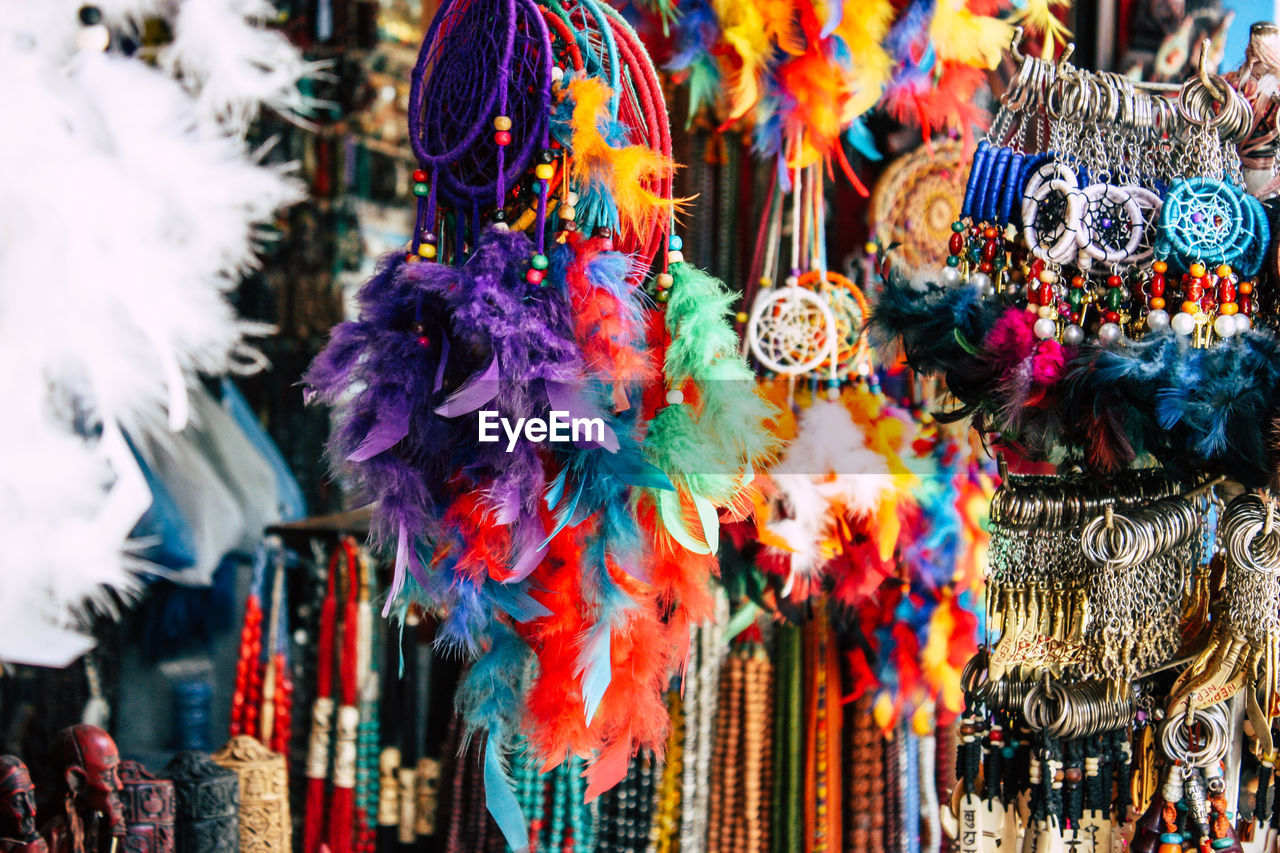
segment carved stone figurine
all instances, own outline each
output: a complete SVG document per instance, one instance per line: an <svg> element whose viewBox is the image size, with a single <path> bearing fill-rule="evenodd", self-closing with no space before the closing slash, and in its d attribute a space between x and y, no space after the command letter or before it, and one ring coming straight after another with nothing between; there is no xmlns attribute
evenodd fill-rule
<svg viewBox="0 0 1280 853"><path fill-rule="evenodd" d="M51 758L58 770L59 795L64 808L42 830L52 853L116 853L121 848L126 829L120 792L121 784L118 773L119 757L117 746L109 735L99 727L81 724L62 730L55 739Z"/></svg>
<svg viewBox="0 0 1280 853"><path fill-rule="evenodd" d="M0 759L0 853L47 853L47 845L37 831L36 822L36 797L28 769L21 760L13 756L3 755Z"/></svg>

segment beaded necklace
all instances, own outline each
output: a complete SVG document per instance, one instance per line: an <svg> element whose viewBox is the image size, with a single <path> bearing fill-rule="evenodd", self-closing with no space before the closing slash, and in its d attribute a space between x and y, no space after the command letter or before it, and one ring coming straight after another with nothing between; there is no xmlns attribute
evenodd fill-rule
<svg viewBox="0 0 1280 853"><path fill-rule="evenodd" d="M671 720L671 728L666 747L666 758L660 782L655 793L654 816L647 853L671 853L678 848L682 814L682 783L686 765L684 750L686 719L679 691L673 690L668 693L667 704ZM691 687L690 683L685 681L686 690Z"/></svg>
<svg viewBox="0 0 1280 853"><path fill-rule="evenodd" d="M350 853L354 839L354 792L356 777L356 733L358 725L357 688L359 566L355 539L345 536L331 554L325 599L322 606L318 652L317 697L313 706L311 736L306 769L307 786L303 853L317 853L327 824L327 839L331 853ZM329 808L325 809L325 789L329 771L330 745L334 712L333 685L336 664L340 704L337 710L337 730L333 745L332 797ZM341 644L335 661L335 643L338 637L338 575L344 556L347 582L347 600L342 613Z"/></svg>
<svg viewBox="0 0 1280 853"><path fill-rule="evenodd" d="M360 702L360 720L357 732L356 807L356 853L375 853L377 842L377 815L380 788L379 767L379 719L378 712L380 687L377 663L381 653L381 631L374 630L374 618L371 602L376 581L365 552L361 550L359 554L360 581L358 611L359 645L358 678Z"/></svg>

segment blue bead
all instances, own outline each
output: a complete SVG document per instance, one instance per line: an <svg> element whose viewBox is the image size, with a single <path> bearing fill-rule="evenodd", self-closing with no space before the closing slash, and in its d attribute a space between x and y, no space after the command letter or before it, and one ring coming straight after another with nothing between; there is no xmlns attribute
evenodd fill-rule
<svg viewBox="0 0 1280 853"><path fill-rule="evenodd" d="M678 235L673 234L670 238L669 243L669 249L672 251L681 251L683 247L683 239Z"/></svg>

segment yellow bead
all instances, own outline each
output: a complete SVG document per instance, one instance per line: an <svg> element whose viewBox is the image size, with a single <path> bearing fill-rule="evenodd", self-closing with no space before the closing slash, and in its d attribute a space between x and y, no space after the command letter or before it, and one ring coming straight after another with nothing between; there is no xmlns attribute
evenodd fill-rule
<svg viewBox="0 0 1280 853"><path fill-rule="evenodd" d="M1183 303L1181 310L1185 313L1194 316L1200 313L1200 307L1198 302L1188 300Z"/></svg>
<svg viewBox="0 0 1280 853"><path fill-rule="evenodd" d="M749 318L748 314L745 312L738 312L735 318L737 323L741 324L747 322Z"/></svg>
<svg viewBox="0 0 1280 853"><path fill-rule="evenodd" d="M1219 278L1225 278L1231 275L1232 270L1230 266L1224 263L1218 266L1216 270L1216 273Z"/></svg>
<svg viewBox="0 0 1280 853"><path fill-rule="evenodd" d="M425 259L434 259L438 253L435 245L428 243L422 243L418 249L418 254Z"/></svg>
<svg viewBox="0 0 1280 853"><path fill-rule="evenodd" d="M562 219L569 219L571 220L576 218L576 210L574 206L570 205L563 205L558 212Z"/></svg>
<svg viewBox="0 0 1280 853"><path fill-rule="evenodd" d="M504 115L500 115L494 118L493 124L496 131L509 131L513 125L510 117Z"/></svg>
<svg viewBox="0 0 1280 853"><path fill-rule="evenodd" d="M1166 262L1157 260L1153 264L1153 270L1157 273L1163 274L1167 271L1168 267Z"/></svg>
<svg viewBox="0 0 1280 853"><path fill-rule="evenodd" d="M872 242L867 242L864 247L864 252L869 255L873 255L877 253L878 247L876 243Z"/></svg>
<svg viewBox="0 0 1280 853"><path fill-rule="evenodd" d="M549 180L554 177L555 171L554 165L550 164L540 164L535 167L535 175L538 179L545 180Z"/></svg>
<svg viewBox="0 0 1280 853"><path fill-rule="evenodd" d="M1218 308L1218 313L1224 315L1233 315L1239 312L1239 307L1237 303L1231 302L1222 304Z"/></svg>
<svg viewBox="0 0 1280 853"><path fill-rule="evenodd" d="M1206 269L1204 263L1196 262L1191 264L1189 272L1192 277L1198 278L1205 275Z"/></svg>

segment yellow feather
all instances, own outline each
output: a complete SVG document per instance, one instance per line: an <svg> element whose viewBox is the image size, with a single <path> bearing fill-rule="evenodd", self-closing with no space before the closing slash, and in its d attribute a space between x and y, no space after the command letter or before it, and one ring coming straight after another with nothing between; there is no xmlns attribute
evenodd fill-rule
<svg viewBox="0 0 1280 853"><path fill-rule="evenodd" d="M1013 26L1007 22L993 17L974 15L966 6L963 0L938 0L930 27L930 37L940 60L957 62L974 67L991 69L998 65L1013 36Z"/></svg>
<svg viewBox="0 0 1280 853"><path fill-rule="evenodd" d="M610 147L599 128L600 122L608 120L609 87L595 77L573 79L568 88L574 103L572 117L572 177L581 185L600 185L606 188L617 208L621 227L639 232L651 227L658 219L671 216L674 209L679 209L686 200L664 198L645 187L645 182L657 181L674 170L674 163L669 157L641 145L630 145L620 148Z"/></svg>
<svg viewBox="0 0 1280 853"><path fill-rule="evenodd" d="M723 42L738 56L739 67L726 69L726 78L730 120L737 120L755 106L759 98L759 81L773 46L763 13L753 0L715 0L712 5L721 25Z"/></svg>
<svg viewBox="0 0 1280 853"><path fill-rule="evenodd" d="M852 89L852 96L842 105L841 124L846 125L867 112L878 102L885 86L891 78L894 64L883 44L894 19L895 12L891 0L845 0L842 20L833 33L843 40L851 55L851 71L848 81Z"/></svg>
<svg viewBox="0 0 1280 853"><path fill-rule="evenodd" d="M1056 7L1065 10L1071 6L1070 0L1026 0L1025 5L1010 16L1010 24L1024 27L1030 35L1043 34L1047 47L1055 43L1064 43L1071 38L1071 33L1053 12Z"/></svg>

